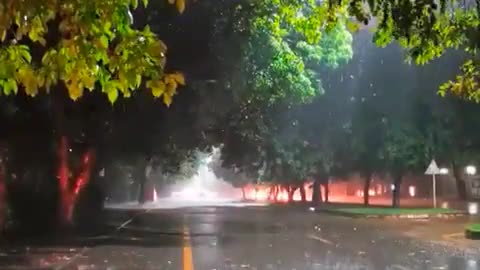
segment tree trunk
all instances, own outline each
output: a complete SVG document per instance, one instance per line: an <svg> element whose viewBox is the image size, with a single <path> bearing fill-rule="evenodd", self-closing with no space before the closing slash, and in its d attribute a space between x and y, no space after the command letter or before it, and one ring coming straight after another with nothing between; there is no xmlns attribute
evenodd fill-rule
<svg viewBox="0 0 480 270"><path fill-rule="evenodd" d="M0 153L0 234L1 232L0 238L3 238L3 234L6 227L7 217L7 212L8 208L7 204L6 183L6 171L5 160L4 162L5 157L1 155L1 151ZM2 150L1 148L0 151Z"/></svg>
<svg viewBox="0 0 480 270"><path fill-rule="evenodd" d="M275 200L276 194L275 196L276 186L274 185L272 185L269 190L269 200L271 201L275 201Z"/></svg>
<svg viewBox="0 0 480 270"><path fill-rule="evenodd" d="M321 184L319 179L315 179L314 183L313 181L312 200L312 204L317 205L322 202Z"/></svg>
<svg viewBox="0 0 480 270"><path fill-rule="evenodd" d="M245 187L243 187L241 188L242 192L242 198L244 201L248 198L246 198L246 194Z"/></svg>
<svg viewBox="0 0 480 270"><path fill-rule="evenodd" d="M57 151L57 162L58 166L57 171L57 175L59 194L59 198L58 219L61 226L67 226L71 225L72 220L69 220L70 213L71 197L69 193L70 184L69 181L69 177L70 173L68 161L68 151L69 147L68 142L65 124L66 124L64 103L65 99L65 94L64 89L56 89L51 96L51 100L53 105L53 120L56 131L57 139L59 143Z"/></svg>
<svg viewBox="0 0 480 270"><path fill-rule="evenodd" d="M302 203L305 203L306 201L306 192L304 184L301 184L300 189L301 199Z"/></svg>
<svg viewBox="0 0 480 270"><path fill-rule="evenodd" d="M66 136L61 136L60 140L58 152L58 162L59 164L57 177L59 182L60 207L59 208L60 211L59 216L61 225L70 225L71 221L71 197L69 193L69 177L68 154L68 142Z"/></svg>
<svg viewBox="0 0 480 270"><path fill-rule="evenodd" d="M148 175L150 170L149 166L151 166L150 162L150 158L147 157L146 159L140 161L138 167L137 165L136 177L139 184L139 190L137 200L139 204L143 204L146 202L147 198L147 187Z"/></svg>
<svg viewBox="0 0 480 270"><path fill-rule="evenodd" d="M75 179L74 185L72 191L72 209L73 219L76 227L87 231L94 228L102 223L102 212L104 195L101 186L101 182L96 178L98 173L96 169L97 159L96 152L91 148L84 153L83 158L82 165L79 173Z"/></svg>
<svg viewBox="0 0 480 270"><path fill-rule="evenodd" d="M69 157L68 153L69 145L66 136L61 136L58 152L59 165L57 178L59 182L60 204L60 224L68 226L72 225L75 206L79 195L84 187L90 180L91 175L95 158L93 149L89 149L82 156L82 162L79 173L74 178L73 184L71 181L70 176L72 171L69 165Z"/></svg>
<svg viewBox="0 0 480 270"><path fill-rule="evenodd" d="M325 202L328 203L329 201L329 182L328 178L325 184L324 183L325 197Z"/></svg>
<svg viewBox="0 0 480 270"><path fill-rule="evenodd" d="M288 193L288 201L289 203L293 201L293 197L295 192L297 188L298 187L289 186L287 187Z"/></svg>
<svg viewBox="0 0 480 270"><path fill-rule="evenodd" d="M369 194L370 186L371 182L372 174L370 171L366 171L364 175L365 179L364 180L364 189L363 191L364 205L367 206L369 205Z"/></svg>
<svg viewBox="0 0 480 270"><path fill-rule="evenodd" d="M392 207L396 208L400 206L400 191L403 174L401 173L396 173L394 176L394 188L392 194Z"/></svg>
<svg viewBox="0 0 480 270"><path fill-rule="evenodd" d="M95 162L95 157L94 150L90 149L83 155L82 160L82 165L81 170L79 174L75 180L73 191L73 196L74 194L75 199L81 191L84 186L88 183L91 177Z"/></svg>
<svg viewBox="0 0 480 270"><path fill-rule="evenodd" d="M278 195L281 190L281 187L277 185L274 185L273 196L273 200L274 202L278 202Z"/></svg>
<svg viewBox="0 0 480 270"><path fill-rule="evenodd" d="M145 175L142 174L139 178L139 191L137 199L139 204L144 204L146 200L146 189L145 191L146 185L146 179Z"/></svg>
<svg viewBox="0 0 480 270"><path fill-rule="evenodd" d="M462 177L461 169L454 161L452 164L453 171L453 175L455 179L457 190L458 195L459 199L464 200L468 199L467 198L466 185L465 181Z"/></svg>

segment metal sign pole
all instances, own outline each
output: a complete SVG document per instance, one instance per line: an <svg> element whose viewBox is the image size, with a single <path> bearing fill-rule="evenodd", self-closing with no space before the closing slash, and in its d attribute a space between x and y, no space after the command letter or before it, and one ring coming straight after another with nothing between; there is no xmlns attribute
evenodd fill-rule
<svg viewBox="0 0 480 270"><path fill-rule="evenodd" d="M432 174L433 180L433 207L435 208L437 207L436 192L436 175L434 174Z"/></svg>
<svg viewBox="0 0 480 270"><path fill-rule="evenodd" d="M436 190L436 174L442 173L441 172L436 163L435 160L432 160L430 164L427 169L426 168L425 174L430 175L432 175L432 180L433 190L433 207L435 208L437 207Z"/></svg>

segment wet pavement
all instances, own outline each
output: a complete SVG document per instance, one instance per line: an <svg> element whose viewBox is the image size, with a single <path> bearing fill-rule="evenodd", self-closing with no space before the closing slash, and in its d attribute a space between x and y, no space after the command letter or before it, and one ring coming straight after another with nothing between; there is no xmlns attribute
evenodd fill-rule
<svg viewBox="0 0 480 270"><path fill-rule="evenodd" d="M410 269L450 269L469 270L480 269L480 243L472 242L463 246L464 240L457 242L444 239L444 232L452 234L451 230L441 229L437 238L430 234L412 234L419 226L425 230L435 232L435 228L446 221L439 220L420 223L355 219L311 212L305 207L246 207L242 208L220 207L204 207L184 209L143 211L134 215L124 215L125 219L120 222L122 214L117 217L117 228L106 235L48 246L17 246L0 250L0 269L74 269L85 270L89 269L130 270L142 269L209 270L264 270L383 269L401 270Z"/></svg>

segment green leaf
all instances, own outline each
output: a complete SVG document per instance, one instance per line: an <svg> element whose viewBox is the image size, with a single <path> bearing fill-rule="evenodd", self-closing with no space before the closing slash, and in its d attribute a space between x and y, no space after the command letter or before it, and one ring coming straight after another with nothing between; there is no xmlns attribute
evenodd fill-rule
<svg viewBox="0 0 480 270"><path fill-rule="evenodd" d="M146 86L148 87L146 88L151 88L152 94L155 98L157 98L161 96L166 90L166 86L164 82L162 81L148 81Z"/></svg>
<svg viewBox="0 0 480 270"><path fill-rule="evenodd" d="M12 91L15 94L19 93L18 92L18 86L14 79L9 79L5 85L9 85L8 86Z"/></svg>
<svg viewBox="0 0 480 270"><path fill-rule="evenodd" d="M21 57L26 61L29 63L31 63L32 58L29 52L29 48L28 47L24 45L20 45L18 48L18 52Z"/></svg>
<svg viewBox="0 0 480 270"><path fill-rule="evenodd" d="M0 86L2 89L2 91L0 91L0 95L2 92L6 95L9 95L10 91L9 90L5 85L5 81L1 80L0 81Z"/></svg>
<svg viewBox="0 0 480 270"><path fill-rule="evenodd" d="M107 36L103 35L100 38L100 42L103 48L108 48L109 46L109 42Z"/></svg>
<svg viewBox="0 0 480 270"><path fill-rule="evenodd" d="M136 79L135 84L136 88L139 88L141 84L142 79L141 75L139 75L137 74L135 78Z"/></svg>
<svg viewBox="0 0 480 270"><path fill-rule="evenodd" d="M8 96L9 95L12 93L15 94L17 94L18 90L18 87L16 82L12 79L9 79L5 81L2 81L3 91L4 94Z"/></svg>
<svg viewBox="0 0 480 270"><path fill-rule="evenodd" d="M109 90L107 94L109 100L112 105L114 104L118 97L118 90L114 88L113 88L109 89Z"/></svg>
<svg viewBox="0 0 480 270"><path fill-rule="evenodd" d="M133 8L133 9L137 9L138 5L138 0L131 0L131 4Z"/></svg>

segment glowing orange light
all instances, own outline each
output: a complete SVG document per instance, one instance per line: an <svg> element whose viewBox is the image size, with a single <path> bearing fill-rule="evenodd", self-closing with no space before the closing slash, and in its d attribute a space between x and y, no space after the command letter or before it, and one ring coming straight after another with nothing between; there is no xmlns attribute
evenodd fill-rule
<svg viewBox="0 0 480 270"><path fill-rule="evenodd" d="M263 200L267 200L268 196L268 193L263 189L259 189L256 193L256 200L260 200L263 201Z"/></svg>
<svg viewBox="0 0 480 270"><path fill-rule="evenodd" d="M280 192L279 193L277 197L277 200L283 202L288 202L288 193L284 190L283 190Z"/></svg>

